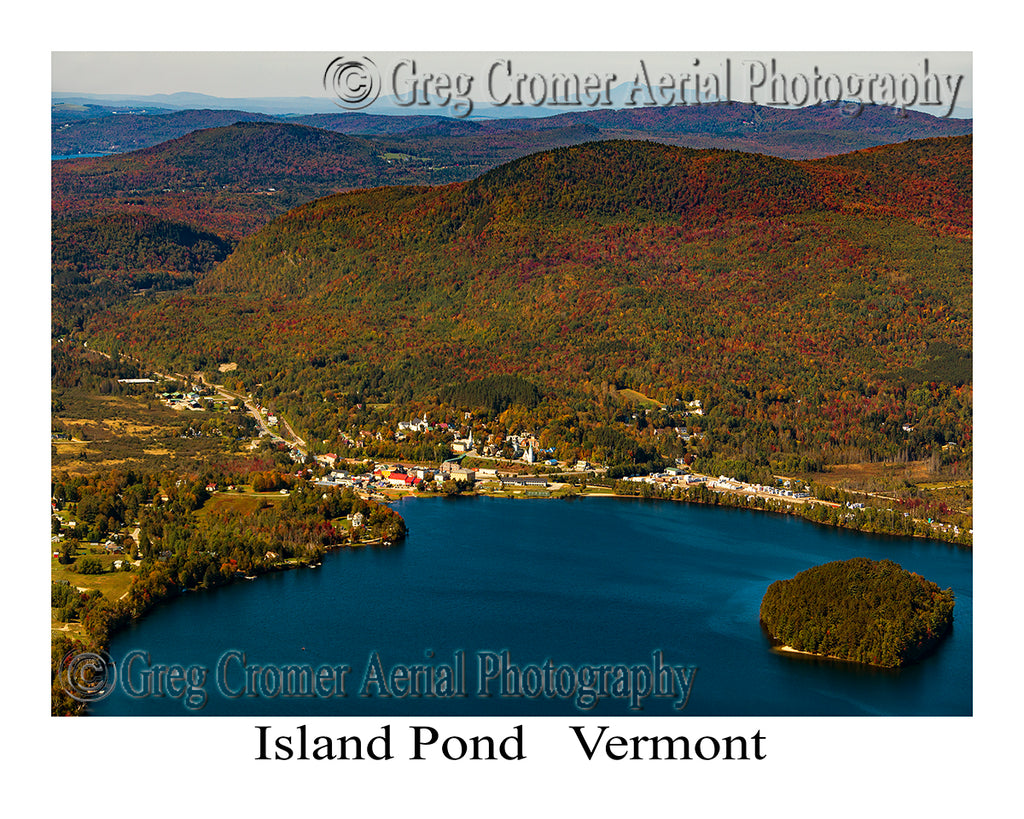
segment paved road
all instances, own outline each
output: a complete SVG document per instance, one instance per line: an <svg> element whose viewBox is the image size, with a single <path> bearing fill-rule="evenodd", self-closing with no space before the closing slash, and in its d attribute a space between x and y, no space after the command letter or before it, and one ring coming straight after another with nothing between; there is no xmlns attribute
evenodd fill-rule
<svg viewBox="0 0 1024 819"><path fill-rule="evenodd" d="M247 395L231 391L222 385L210 383L201 372L197 372L190 376L178 373L171 376L152 370L152 374L159 378L166 380L177 380L187 383L198 380L228 400L241 399L246 408L255 420L262 434L268 435L274 443L281 443L299 450L304 458L307 454L306 442L296 434L289 424L283 418L279 418L279 424L285 431L287 438L272 430L263 417L252 398ZM111 355L93 348L88 348L91 352L96 353L110 359ZM122 353L123 358L136 361L141 364L141 360Z"/></svg>
<svg viewBox="0 0 1024 819"><path fill-rule="evenodd" d="M206 386L214 390L222 397L231 401L237 399L241 400L248 411L255 420L262 433L268 435L273 442L281 443L299 450L304 457L307 453L305 440L297 435L284 418L279 417L279 425L288 437L283 437L271 428L250 396L232 391L222 385L209 382L201 372L193 373L193 378L199 380Z"/></svg>

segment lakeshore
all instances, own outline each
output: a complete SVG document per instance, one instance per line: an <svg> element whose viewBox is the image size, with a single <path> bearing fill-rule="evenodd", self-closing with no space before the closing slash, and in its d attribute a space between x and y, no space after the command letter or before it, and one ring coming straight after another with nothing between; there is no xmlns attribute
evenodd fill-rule
<svg viewBox="0 0 1024 819"><path fill-rule="evenodd" d="M521 663L635 664L659 647L668 662L699 667L686 714L905 714L970 712L971 555L935 542L890 539L805 524L793 517L757 518L737 510L623 499L611 504L521 504L509 499L478 497L399 505L410 531L405 541L390 549L339 549L324 555L323 566L313 572L278 572L190 597L180 605L158 607L114 636L108 649L115 661L125 650L147 648L156 662L192 663L213 667L225 649L244 650L251 663L345 663L361 669L372 652L379 652L385 671L393 663L423 662L429 651L443 660L454 652L510 650ZM895 672L854 663L793 663L769 646L758 623L758 606L768 584L816 562L857 554L890 558L957 590L957 630L932 658ZM353 689L342 699L212 701L202 713L304 715L555 715L557 702L501 698L457 700L359 697ZM183 714L181 703L169 699L98 704L94 713Z"/></svg>
<svg viewBox="0 0 1024 819"><path fill-rule="evenodd" d="M282 556L268 550L259 565L245 569L236 568L211 584L204 579L201 588L196 579L183 585L176 581L153 585L153 569L160 569L160 562L150 568L144 591L135 590L133 573L119 574L79 575L54 562L53 577L78 587L80 593L93 595L92 589L118 588L113 594L105 593L106 601L115 605L108 618L110 635L141 620L156 605L188 593L233 585L240 580L250 580L299 568L320 568L325 551L367 551L357 548L365 545L373 551L392 546L396 541L382 536L353 538L352 531L312 557L302 558ZM726 503L718 493L704 492L676 497L654 494L641 500L679 500L685 502L668 506L730 509L775 512L773 517L788 518L803 517L811 522L822 523L799 513L799 507L776 503L745 504L728 502L733 497L725 496ZM540 493L523 492L496 497L481 492L452 497L439 493L396 491L388 498L377 496L380 502L393 506L400 499L430 497L439 505L446 499L456 504L472 504L474 500L512 501L522 499L536 499ZM206 505L218 508L238 508L238 502L278 503L284 500L281 493L213 492ZM64 635L75 639L90 638L80 620L70 624L55 616L51 629L53 636ZM604 490L574 492L557 498L614 497L627 503L631 496ZM823 527L832 530L853 529L849 525ZM124 583L111 585L109 579L124 578ZM935 540L918 533L916 540ZM139 531L137 526L132 536L137 543ZM570 507L574 504L551 504L556 507ZM107 637L102 637L99 647L105 645ZM544 497L554 498L554 494L544 493ZM136 572L140 561L135 561Z"/></svg>
<svg viewBox="0 0 1024 819"><path fill-rule="evenodd" d="M558 491L573 484L552 484L545 493L520 491L512 492L476 488L463 494L473 496L507 497L517 499L578 499L598 497L631 498L639 497L648 500L666 500L767 512L779 515L794 515L822 525L868 533L941 541L971 549L973 541L973 530L955 530L939 526L930 521L915 519L904 513L899 514L910 525L909 530L903 521L900 525L887 527L875 520L870 521L864 510L812 498L792 498L773 493L750 491L736 487L711 489L704 493L688 491L674 492L675 485L654 483L655 490L645 494L642 490L627 492L589 488L559 496ZM434 493L424 493L411 490L393 490L379 495L366 495L385 503L407 498L439 497ZM840 511L839 516L829 519L814 515L812 511L816 506ZM707 476L700 476L703 481L696 486L706 486ZM634 482L634 486L641 486L640 482Z"/></svg>
<svg viewBox="0 0 1024 819"><path fill-rule="evenodd" d="M854 660L828 655L819 654L814 652L799 650L787 645L772 646L772 650L784 654L792 654L844 663L850 663L856 665L864 665Z"/></svg>

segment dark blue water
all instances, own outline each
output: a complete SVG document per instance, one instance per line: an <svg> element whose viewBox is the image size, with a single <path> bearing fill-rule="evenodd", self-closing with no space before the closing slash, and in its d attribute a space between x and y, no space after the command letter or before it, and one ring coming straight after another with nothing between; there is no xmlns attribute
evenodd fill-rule
<svg viewBox="0 0 1024 819"><path fill-rule="evenodd" d="M93 158L114 155L110 153L82 153L84 154L61 155L51 155L51 161L59 161L71 159L88 158Z"/></svg>
<svg viewBox="0 0 1024 819"><path fill-rule="evenodd" d="M562 501L477 499L409 499L396 505L411 530L407 540L389 549L362 548L329 554L319 569L282 572L215 591L192 594L161 607L113 639L110 653L123 677L129 651L148 652L132 665L131 697L120 688L92 709L97 715L628 715L969 715L972 711L972 553L937 542L872 536L818 526L796 518L667 502L598 498ZM920 663L895 672L773 651L758 622L759 603L768 585L817 564L856 556L891 559L956 593L954 631L935 654ZM636 698L643 710L630 710L629 688L614 688L616 670L603 671L604 695L592 710L580 711L575 696L592 678L582 668L648 667L659 649L665 664L697 667L684 709L675 711L673 696ZM465 652L465 697L449 697L444 670L435 671L434 697L420 674L422 696L383 697L380 685L361 689L374 651L385 674L395 665L446 664L458 669L455 652ZM218 663L231 651L238 652L220 675L229 694L243 690L242 651L248 668L305 664L328 675L315 697L272 696L277 676L252 677L258 696L227 697L218 685ZM537 696L501 696L496 681L489 683L490 698L480 697L480 662L505 650L514 667L541 666L520 679L518 692ZM186 709L180 683L162 697L151 666L194 666L209 672L191 691L200 708ZM565 668L561 689L532 690L547 659ZM330 669L344 664L353 669L341 677L346 696L337 696ZM646 672L636 671L629 684L642 691ZM662 692L671 693L665 671Z"/></svg>

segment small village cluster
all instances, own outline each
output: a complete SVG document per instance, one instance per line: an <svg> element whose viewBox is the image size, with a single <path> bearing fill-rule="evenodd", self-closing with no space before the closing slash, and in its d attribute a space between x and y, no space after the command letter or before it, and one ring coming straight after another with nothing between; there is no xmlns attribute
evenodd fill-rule
<svg viewBox="0 0 1024 819"><path fill-rule="evenodd" d="M316 456L317 462L332 471L313 482L318 486L351 488L370 493L385 489L413 489L423 488L429 484L442 485L449 481L459 482L468 485L475 485L479 482L490 481L501 486L531 486L548 487L548 478L542 475L524 475L493 468L471 468L462 466L457 458L443 462L438 469L398 464L377 464L371 472L356 474L334 469L338 459L334 454Z"/></svg>
<svg viewBox="0 0 1024 819"><path fill-rule="evenodd" d="M453 437L451 445L454 454L473 454L487 458L501 458L512 461L521 461L528 464L543 463L548 466L560 466L559 461L552 457L542 459L543 455L553 455L554 449L542 450L534 434L529 432L509 433L499 444L491 434L486 442L476 442L471 428L464 439L448 423L443 422L433 425L424 417L399 422L394 437L394 441L403 441L408 439L409 434L424 433L436 431ZM471 413L466 413L466 419L471 417Z"/></svg>
<svg viewBox="0 0 1024 819"><path fill-rule="evenodd" d="M183 391L159 393L159 397L168 407L178 410L200 411L208 409L207 402L213 402L214 406L229 404L221 397L212 395L208 391L204 393L201 388L193 385L190 389ZM147 381L154 383L148 379L132 379L127 381L133 383ZM237 409L231 406L232 410Z"/></svg>
<svg viewBox="0 0 1024 819"><path fill-rule="evenodd" d="M625 477L624 481L644 483L663 486L668 485L680 485L691 486L697 484L704 484L711 490L738 492L756 495L768 495L789 498L802 501L811 497L811 493L804 488L796 488L791 480L779 479L778 484L773 486L743 482L738 479L722 475L715 478L689 472L680 467L670 467L663 472L642 476Z"/></svg>

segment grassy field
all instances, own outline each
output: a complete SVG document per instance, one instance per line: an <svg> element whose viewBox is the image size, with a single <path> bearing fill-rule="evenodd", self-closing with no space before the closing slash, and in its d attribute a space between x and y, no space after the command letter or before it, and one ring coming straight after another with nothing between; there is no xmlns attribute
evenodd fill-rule
<svg viewBox="0 0 1024 819"><path fill-rule="evenodd" d="M65 623L57 618L55 614L51 613L51 628L52 636L57 632L62 632L68 635L71 639L85 640L86 636L85 630L82 624L77 622L71 623Z"/></svg>
<svg viewBox="0 0 1024 819"><path fill-rule="evenodd" d="M214 414L206 411L187 412L171 409L158 400L135 396L101 396L74 389L54 391L55 409L51 416L73 435L72 441L51 441L51 469L82 473L93 472L101 468L122 467L160 468L170 466L189 468L231 447L231 443L220 437L181 438L178 433L188 420L200 422Z"/></svg>
<svg viewBox="0 0 1024 819"><path fill-rule="evenodd" d="M846 486L852 489L860 489L870 485L879 486L887 483L893 486L900 485L905 481L915 483L926 480L930 477L929 462L924 460L905 463L882 462L833 465L826 467L826 471L811 479L837 486Z"/></svg>
<svg viewBox="0 0 1024 819"><path fill-rule="evenodd" d="M286 496L276 492L253 492L249 486L242 486L239 492L216 492L196 514L200 517L222 512L232 511L243 515L247 515L267 506L273 507L283 502ZM333 525L344 528L349 527L349 521L335 520Z"/></svg>
<svg viewBox="0 0 1024 819"><path fill-rule="evenodd" d="M277 492L268 492L260 493L252 492L249 487L245 486L238 492L217 492L211 497L197 514L201 516L219 512L232 511L249 515L265 505L274 506L280 503L286 497Z"/></svg>
<svg viewBox="0 0 1024 819"><path fill-rule="evenodd" d="M112 565L114 561L126 559L126 555L109 555L94 547L84 544L76 553L77 558L88 555L97 557L107 570L100 574L82 574L74 571L73 564L61 565L56 558L51 558L51 581L66 581L72 586L82 590L99 590L109 601L117 600L126 593L134 576L132 572L113 570ZM51 633L62 632L75 639L85 639L85 632L83 625L79 622L64 623L56 615L57 609L51 609Z"/></svg>
<svg viewBox="0 0 1024 819"><path fill-rule="evenodd" d="M646 409L659 409L663 404L635 390L629 389L621 389L617 391L618 396L629 401L631 401Z"/></svg>
<svg viewBox="0 0 1024 819"><path fill-rule="evenodd" d="M112 570L113 561L127 559L125 555L94 554L108 570L100 574L82 574L74 571L73 564L61 565L56 558L51 558L51 581L67 580L71 585L81 589L95 589L101 591L107 599L116 600L126 592L134 575L130 572ZM90 554L88 548L82 548L77 552L78 557Z"/></svg>

